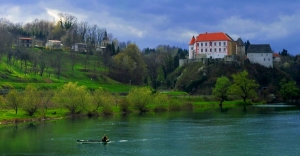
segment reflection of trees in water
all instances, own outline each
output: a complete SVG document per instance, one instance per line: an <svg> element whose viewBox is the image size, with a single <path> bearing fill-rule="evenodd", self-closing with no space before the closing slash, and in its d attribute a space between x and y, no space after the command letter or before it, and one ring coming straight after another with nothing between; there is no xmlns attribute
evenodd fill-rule
<svg viewBox="0 0 300 156"><path fill-rule="evenodd" d="M37 128L37 126L32 123L29 124L29 126L28 124L26 128L28 129L32 129L36 130Z"/></svg>

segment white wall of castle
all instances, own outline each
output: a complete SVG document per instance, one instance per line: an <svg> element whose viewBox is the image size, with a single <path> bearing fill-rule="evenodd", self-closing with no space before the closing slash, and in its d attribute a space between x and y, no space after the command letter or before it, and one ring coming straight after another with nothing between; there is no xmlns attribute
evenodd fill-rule
<svg viewBox="0 0 300 156"><path fill-rule="evenodd" d="M271 53L247 53L247 57L251 63L257 63L262 65L266 67L272 67L273 69L273 54Z"/></svg>
<svg viewBox="0 0 300 156"><path fill-rule="evenodd" d="M197 42L193 45L189 45L189 59L190 59L194 58L192 53L194 49L196 55L199 54L206 54L207 58L213 58L211 59L220 58L224 58L228 53L228 41L205 41L203 42Z"/></svg>

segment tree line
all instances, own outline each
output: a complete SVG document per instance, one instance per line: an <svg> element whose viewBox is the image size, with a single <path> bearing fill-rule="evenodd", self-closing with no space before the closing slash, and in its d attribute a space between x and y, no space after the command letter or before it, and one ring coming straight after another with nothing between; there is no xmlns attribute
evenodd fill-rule
<svg viewBox="0 0 300 156"><path fill-rule="evenodd" d="M6 96L0 96L0 106L3 108L9 108L14 110L17 115L20 109L24 110L29 116L32 116L38 112L42 117L46 117L45 115L48 109L59 108L67 109L71 115L79 114L91 116L106 115L112 115L114 107L118 108L123 113L128 113L133 111L137 111L141 113L151 111L158 111L177 110L182 108L183 104L171 99L165 94L156 92L148 87L136 87L130 90L130 92L124 97L112 93L102 88L99 88L93 91L89 90L84 86L80 86L76 83L68 82L61 87L53 90L49 90L39 89L31 85L29 85L22 91L14 89L10 90Z"/></svg>
<svg viewBox="0 0 300 156"><path fill-rule="evenodd" d="M259 85L255 80L250 78L248 73L245 69L244 71L236 73L232 75L233 82L231 82L229 78L225 76L219 77L216 82L215 86L212 91L212 93L220 102L219 106L221 110L223 110L223 106L222 105L225 100L227 100L230 95L238 96L243 99L243 101L245 104L247 99L253 99L257 98L258 94L258 89ZM296 84L296 81L292 80L290 80L282 79L280 83L280 88L279 92L280 92L284 100L285 101L290 102L290 100L294 100L299 99L300 91ZM270 99L271 102L274 98L275 100L275 95L273 94L269 94L265 95L264 92L265 90L262 89L260 94L264 95L266 99Z"/></svg>

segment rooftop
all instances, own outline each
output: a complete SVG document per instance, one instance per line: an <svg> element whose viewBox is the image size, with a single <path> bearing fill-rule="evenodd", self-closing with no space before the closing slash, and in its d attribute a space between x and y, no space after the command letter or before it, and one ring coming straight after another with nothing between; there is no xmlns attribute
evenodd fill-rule
<svg viewBox="0 0 300 156"><path fill-rule="evenodd" d="M273 53L271 48L269 44L250 44L247 50L247 53Z"/></svg>
<svg viewBox="0 0 300 156"><path fill-rule="evenodd" d="M207 32L204 34L199 34L196 38L196 42L207 41L224 41L224 40L228 41L232 41L232 38L228 35L225 33L221 32L207 33Z"/></svg>

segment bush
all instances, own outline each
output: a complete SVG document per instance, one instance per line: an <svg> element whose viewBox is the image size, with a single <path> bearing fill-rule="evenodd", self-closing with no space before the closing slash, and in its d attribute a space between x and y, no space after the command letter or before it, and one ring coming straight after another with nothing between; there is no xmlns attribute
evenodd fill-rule
<svg viewBox="0 0 300 156"><path fill-rule="evenodd" d="M154 97L154 98L153 102L155 106L154 107L153 111L156 112L160 112L167 111L167 106L168 106L170 102L169 97L165 94L160 93L156 93Z"/></svg>
<svg viewBox="0 0 300 156"><path fill-rule="evenodd" d="M193 104L190 102L186 102L188 103L184 103L182 107L183 110L193 110Z"/></svg>
<svg viewBox="0 0 300 156"><path fill-rule="evenodd" d="M131 89L129 93L126 97L129 102L129 103L133 105L135 109L139 110L141 113L149 111L148 110L148 105L150 101L152 92L148 87L143 87L141 88L135 88Z"/></svg>
<svg viewBox="0 0 300 156"><path fill-rule="evenodd" d="M119 105L121 112L126 113L130 112L129 105L130 107L130 105L129 101L125 98L122 98L119 103Z"/></svg>
<svg viewBox="0 0 300 156"><path fill-rule="evenodd" d="M181 105L178 101L174 100L173 99L170 103L169 108L170 111L177 111L181 110Z"/></svg>

